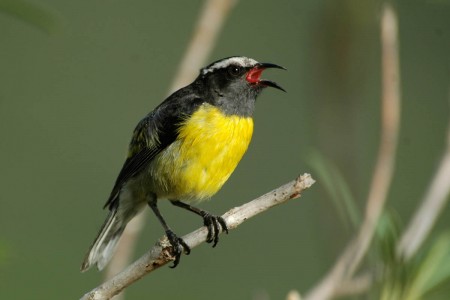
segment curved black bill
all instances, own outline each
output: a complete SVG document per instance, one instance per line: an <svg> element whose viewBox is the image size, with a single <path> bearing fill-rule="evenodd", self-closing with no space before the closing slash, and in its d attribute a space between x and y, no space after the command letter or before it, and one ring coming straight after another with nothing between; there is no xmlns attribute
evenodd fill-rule
<svg viewBox="0 0 450 300"><path fill-rule="evenodd" d="M286 90L284 89L279 85L275 82L269 80L265 80L263 79L259 81L259 84L266 86L272 87L280 90L286 92Z"/></svg>
<svg viewBox="0 0 450 300"><path fill-rule="evenodd" d="M266 69L271 68L275 68L280 69L287 70L287 69L281 66L271 63L260 63L256 66L259 68Z"/></svg>
<svg viewBox="0 0 450 300"><path fill-rule="evenodd" d="M269 80L261 79L259 82L259 84L263 84L261 85L272 87L280 90L286 92L286 90L284 89L279 85L275 82ZM275 68L284 70L288 70L287 69L281 66L275 64L269 63L260 63L256 66L261 69Z"/></svg>

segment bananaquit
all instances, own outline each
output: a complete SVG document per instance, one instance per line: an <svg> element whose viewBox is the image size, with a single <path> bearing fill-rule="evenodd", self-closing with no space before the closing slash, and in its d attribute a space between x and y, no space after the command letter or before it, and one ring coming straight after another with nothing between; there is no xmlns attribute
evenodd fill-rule
<svg viewBox="0 0 450 300"><path fill-rule="evenodd" d="M81 271L86 271L94 264L101 271L113 255L116 245L128 222L148 204L161 224L173 249L175 259L173 268L179 263L182 251L189 255L190 247L171 230L157 207L157 199L167 199L174 205L185 209L201 216L208 231L207 241L215 246L218 242L220 230L228 232L227 226L223 218L192 206L186 203L208 199L214 195L227 180L248 148L253 132L253 116L256 98L265 87L272 87L285 91L275 82L259 78L266 68L285 68L271 63L260 63L248 57L229 57L215 62L202 69L193 83L176 91L139 122L134 131L129 147L128 156L119 174L105 207L109 208L109 214L98 235L86 255L81 267Z"/></svg>

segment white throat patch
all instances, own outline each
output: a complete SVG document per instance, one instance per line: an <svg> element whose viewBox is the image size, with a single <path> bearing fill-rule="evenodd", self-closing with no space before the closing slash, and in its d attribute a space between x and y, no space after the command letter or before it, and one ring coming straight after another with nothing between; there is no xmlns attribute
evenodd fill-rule
<svg viewBox="0 0 450 300"><path fill-rule="evenodd" d="M206 67L201 70L201 74L204 75L208 73L212 72L218 69L226 68L230 65L239 65L243 67L251 67L259 63L255 60L247 57L241 57L235 56L237 57L231 57L217 61Z"/></svg>

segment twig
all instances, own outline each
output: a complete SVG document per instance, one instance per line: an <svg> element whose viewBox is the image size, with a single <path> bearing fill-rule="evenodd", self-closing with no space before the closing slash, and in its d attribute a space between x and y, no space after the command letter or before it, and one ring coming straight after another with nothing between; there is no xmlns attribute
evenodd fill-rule
<svg viewBox="0 0 450 300"><path fill-rule="evenodd" d="M297 290L293 290L289 291L286 297L286 300L302 300L302 298L300 294Z"/></svg>
<svg viewBox="0 0 450 300"><path fill-rule="evenodd" d="M382 104L381 137L377 161L367 202L365 216L357 237L351 241L330 272L304 299L311 300L323 300L335 297L340 285L351 278L362 260L368 249L372 240L377 222L384 206L391 181L395 164L395 157L400 119L400 102L399 69L397 27L397 20L394 9L387 3L383 9L381 25L382 63Z"/></svg>
<svg viewBox="0 0 450 300"><path fill-rule="evenodd" d="M172 91L191 82L196 75L201 66L203 66L211 52L225 20L237 0L206 0L189 44L169 91ZM119 243L113 260L108 266L105 273L105 279L108 279L125 268L128 264L144 221L144 215L140 214L132 220L125 230ZM119 295L114 299L119 300Z"/></svg>
<svg viewBox="0 0 450 300"><path fill-rule="evenodd" d="M428 235L446 203L449 199L448 196L450 192L450 122L447 130L447 145L440 162L438 171L436 173L428 189L422 202L401 238L397 250L398 256L406 261L412 258L423 243Z"/></svg>
<svg viewBox="0 0 450 300"><path fill-rule="evenodd" d="M92 300L109 299L130 285L150 272L166 264L175 259L171 254L171 247L166 237L163 237L156 245L140 258L129 266L123 271L93 290L84 295L80 300ZM225 220L229 229L234 229L246 220L259 214L276 205L281 204L291 199L298 198L304 190L312 186L315 182L309 174L304 174L296 179L258 198L239 207L234 208L230 210L222 216ZM189 247L193 248L206 241L207 233L206 227L203 227L193 232L182 237Z"/></svg>
<svg viewBox="0 0 450 300"><path fill-rule="evenodd" d="M340 286L337 287L334 295L333 296L337 298L359 295L365 293L372 285L374 281L374 277L372 273L366 271L366 273L356 276L346 281L343 281Z"/></svg>

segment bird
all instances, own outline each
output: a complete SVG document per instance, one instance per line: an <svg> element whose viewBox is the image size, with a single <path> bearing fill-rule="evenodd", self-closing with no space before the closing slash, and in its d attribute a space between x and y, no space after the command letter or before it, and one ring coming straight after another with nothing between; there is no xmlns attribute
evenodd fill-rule
<svg viewBox="0 0 450 300"><path fill-rule="evenodd" d="M135 128L129 145L127 157L104 207L110 211L96 238L85 256L80 269L84 272L94 265L101 271L111 259L118 242L128 222L148 205L161 224L170 243L174 260L172 268L178 266L182 253L189 254L191 250L184 240L177 236L168 224L157 206L158 200L165 199L175 206L188 210L202 217L204 226L208 228L207 241L215 247L219 240L220 231L228 233L228 226L223 218L191 205L211 198L224 184L237 166L247 149L251 140L254 126L253 117L257 97L265 87L270 87L285 91L282 87L273 81L261 79L262 72L268 68L286 69L273 63L262 63L244 56L233 56L218 60L201 69L196 79L190 84L174 92L141 120Z"/></svg>

